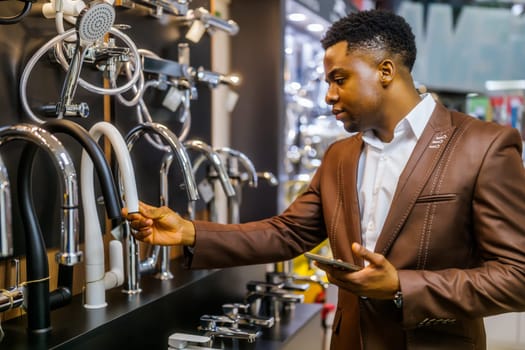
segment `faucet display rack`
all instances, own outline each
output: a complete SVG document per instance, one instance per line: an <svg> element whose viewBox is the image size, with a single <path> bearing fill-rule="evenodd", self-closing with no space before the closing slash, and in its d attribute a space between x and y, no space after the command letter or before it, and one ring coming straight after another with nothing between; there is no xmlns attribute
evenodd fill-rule
<svg viewBox="0 0 525 350"><path fill-rule="evenodd" d="M101 348L166 349L169 335L178 332L197 334L197 328L200 316L211 311L220 312L225 300L243 300L245 285L253 276L263 274L266 267L258 265L218 270L209 270L189 271L182 268L180 260L173 260L171 268L176 278L166 281L162 281L147 275L143 280L141 298L134 298L132 302L126 298L116 288L107 292L108 307L103 309L84 309L80 296L74 296L71 304L52 313L52 322L55 330L46 336L36 335L28 337L24 329L25 316L5 322L1 325L6 333L1 346L11 350L42 349L72 349L79 350ZM262 334L255 343L240 342L236 345L239 350L286 350L307 349L313 344L320 343L319 332L321 304L298 304L292 317L283 317L279 327L264 329ZM225 342L225 348L233 348L229 339L215 340L215 347L220 346L221 341Z"/></svg>

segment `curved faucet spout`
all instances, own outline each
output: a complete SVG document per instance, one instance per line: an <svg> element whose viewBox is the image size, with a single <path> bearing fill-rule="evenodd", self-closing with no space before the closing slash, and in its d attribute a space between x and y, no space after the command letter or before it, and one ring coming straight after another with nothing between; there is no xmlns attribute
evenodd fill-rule
<svg viewBox="0 0 525 350"><path fill-rule="evenodd" d="M87 130L78 124L69 120L61 119L56 119L47 122L41 126L52 133L65 133L69 135L79 142L90 157L95 166L101 186L101 190L103 195L107 214L109 218L114 219L121 220L121 211L122 207L120 202L116 185L114 181L110 167L108 164L103 151L96 141Z"/></svg>
<svg viewBox="0 0 525 350"><path fill-rule="evenodd" d="M8 257L13 254L12 225L11 197L10 184L7 169L1 157L0 158L0 258Z"/></svg>
<svg viewBox="0 0 525 350"><path fill-rule="evenodd" d="M12 140L21 139L33 144L26 146L21 157L18 174L19 178L18 186L20 199L19 201L22 220L25 229L27 265L26 265L28 285L27 301L28 321L28 330L38 332L50 331L49 271L46 250L32 201L31 188L31 181L32 161L38 146L46 151L50 156L61 177L62 204L61 219L62 224L61 237L61 250L56 257L58 262L65 265L73 265L81 261L83 252L79 251L77 180L75 169L68 153L57 138L42 128L28 124L16 124L0 128L0 146Z"/></svg>
<svg viewBox="0 0 525 350"><path fill-rule="evenodd" d="M228 214L228 223L240 223L240 206L242 198L242 186L244 181L243 176L246 174L239 172L239 161L248 173L248 182L251 187L257 187L258 183L258 176L254 166L250 159L242 152L227 147L217 148L217 152L226 156L229 176L236 191L236 196L231 198L227 198Z"/></svg>
<svg viewBox="0 0 525 350"><path fill-rule="evenodd" d="M128 133L126 137L128 148L130 151L138 139L145 133L153 133L159 135L167 144L172 150L176 156L184 176L183 177L185 182L188 199L194 201L199 199L199 195L193 174L189 157L184 147L179 140L176 135L165 126L158 123L150 123L148 122L137 126Z"/></svg>
<svg viewBox="0 0 525 350"><path fill-rule="evenodd" d="M111 241L110 261L114 261L109 272L105 272L104 261L104 246L100 224L96 210L93 175L93 163L83 151L81 163L81 188L84 216L91 219L84 222L85 234L85 248L86 256L85 261L86 275L85 308L101 308L106 306L105 295L105 290L119 286L124 282L124 273L121 242L116 240ZM124 200L129 211L138 212L138 198L134 170L125 140L115 126L107 122L98 122L91 127L89 134L97 141L104 135L110 142L117 158L118 164L122 174L120 178L124 184Z"/></svg>
<svg viewBox="0 0 525 350"><path fill-rule="evenodd" d="M228 147L224 147L217 149L217 152L226 155L230 158L235 158L239 160L248 173L249 177L249 185L255 188L258 184L258 176L253 163L245 154L237 150L232 149ZM229 171L234 173L229 176L235 175L234 176L238 175L237 173L238 169L230 167Z"/></svg>
<svg viewBox="0 0 525 350"><path fill-rule="evenodd" d="M184 142L184 146L188 149L196 150L202 152L215 169L219 177L220 182L227 197L233 197L236 193L229 179L228 173L219 155L210 146L203 142L199 140L189 140Z"/></svg>

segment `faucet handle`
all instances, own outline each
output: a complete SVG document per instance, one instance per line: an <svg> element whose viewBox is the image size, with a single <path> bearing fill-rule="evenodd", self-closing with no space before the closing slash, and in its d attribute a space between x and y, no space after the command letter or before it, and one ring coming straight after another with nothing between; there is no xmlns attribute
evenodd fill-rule
<svg viewBox="0 0 525 350"><path fill-rule="evenodd" d="M249 304L237 303L228 303L222 305L222 309L224 314L232 319L238 320L240 311L243 313L247 313L250 307L250 305Z"/></svg>
<svg viewBox="0 0 525 350"><path fill-rule="evenodd" d="M205 330L209 330L213 331L214 330L220 325L225 325L232 326L236 324L236 321L227 316L208 315L204 315L199 318L201 319L200 320L201 328Z"/></svg>
<svg viewBox="0 0 525 350"><path fill-rule="evenodd" d="M206 344L211 342L211 337L207 336L202 336L183 333L174 333L169 336L168 340L168 344L170 348L179 349L189 349L190 343L199 344ZM199 348L200 349L209 349L207 348ZM192 346L191 348L196 348Z"/></svg>
<svg viewBox="0 0 525 350"><path fill-rule="evenodd" d="M284 287L284 282L275 282L253 281L249 281L246 286L247 286L248 291L253 292L259 292L271 290L280 289Z"/></svg>

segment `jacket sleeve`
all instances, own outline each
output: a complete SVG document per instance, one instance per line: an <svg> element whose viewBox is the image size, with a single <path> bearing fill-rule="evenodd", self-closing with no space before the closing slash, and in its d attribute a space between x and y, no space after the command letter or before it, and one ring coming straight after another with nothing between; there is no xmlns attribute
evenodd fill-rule
<svg viewBox="0 0 525 350"><path fill-rule="evenodd" d="M501 313L525 310L525 174L521 157L521 138L516 130L509 128L501 128L499 133L491 141L485 151L473 189L471 208L471 227L474 245L471 253L478 256L479 263L465 268L449 268L441 270L398 270L404 299L403 314L404 328L416 328L424 319L445 319L453 321L463 318L478 318Z"/></svg>
<svg viewBox="0 0 525 350"><path fill-rule="evenodd" d="M319 170L314 176L306 191L299 196L282 214L265 220L239 224L223 224L201 221L195 221L196 241L191 259L186 259L187 266L193 268L214 268L266 263L287 260L313 248L322 242L326 237L319 192Z"/></svg>

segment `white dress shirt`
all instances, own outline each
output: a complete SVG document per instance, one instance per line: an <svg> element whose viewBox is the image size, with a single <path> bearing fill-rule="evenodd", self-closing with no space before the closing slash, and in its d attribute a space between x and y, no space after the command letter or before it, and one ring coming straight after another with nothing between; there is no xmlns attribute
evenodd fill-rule
<svg viewBox="0 0 525 350"><path fill-rule="evenodd" d="M390 143L384 143L370 130L363 133L364 147L359 160L357 186L360 208L362 244L368 249L373 251L387 215L396 189L399 177L405 166L434 109L436 103L430 94L425 94L413 110L398 123L394 130L394 136Z"/></svg>

